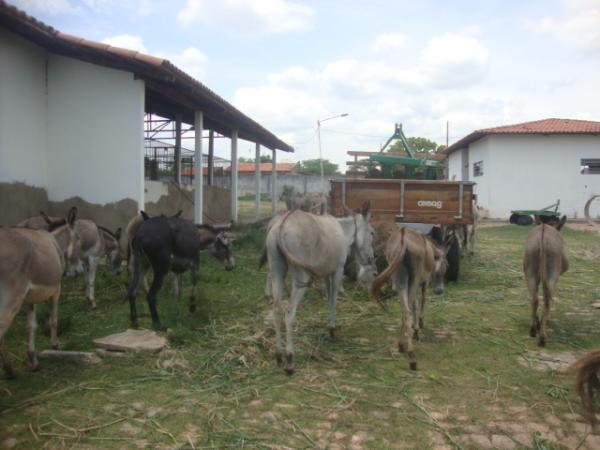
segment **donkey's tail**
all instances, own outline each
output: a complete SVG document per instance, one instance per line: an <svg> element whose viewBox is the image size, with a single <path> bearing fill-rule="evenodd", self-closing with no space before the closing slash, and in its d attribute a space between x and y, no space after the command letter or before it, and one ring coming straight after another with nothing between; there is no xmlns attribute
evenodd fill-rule
<svg viewBox="0 0 600 450"><path fill-rule="evenodd" d="M594 427L597 422L595 415L594 400L594 390L600 390L600 383L597 374L600 370L600 349L596 349L578 359L573 365L576 370L576 388L578 392L585 410L585 414L587 418Z"/></svg>
<svg viewBox="0 0 600 450"><path fill-rule="evenodd" d="M545 224L542 224L541 234L540 238L539 259L539 272L540 280L542 287L544 302L549 302L551 294L548 284L547 275L547 261L545 244L544 239L544 233L546 226Z"/></svg>
<svg viewBox="0 0 600 450"><path fill-rule="evenodd" d="M298 210L292 210L287 212L286 212L280 224L279 225L279 229L277 235L277 246L282 255L284 256L288 263L301 269L306 271L314 277L318 277L313 268L304 262L300 260L290 253L286 246L283 237L282 239L284 225L288 218Z"/></svg>
<svg viewBox="0 0 600 450"><path fill-rule="evenodd" d="M390 260L387 268L375 278L370 287L370 298L383 307L383 303L381 301L381 288L386 281L392 276L402 261L406 252L405 231L406 230L403 226L400 231L401 235L400 240L400 244Z"/></svg>

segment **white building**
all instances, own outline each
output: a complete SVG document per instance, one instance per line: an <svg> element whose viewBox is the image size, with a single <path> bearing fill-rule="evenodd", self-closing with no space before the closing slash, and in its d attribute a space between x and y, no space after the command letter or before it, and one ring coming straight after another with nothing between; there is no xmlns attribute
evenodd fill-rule
<svg viewBox="0 0 600 450"><path fill-rule="evenodd" d="M294 151L291 147L202 84L163 59L62 33L0 0L0 209L0 224L11 224L43 209L51 213L61 213L69 207L64 203L77 204L91 218L104 219L103 223L121 223L145 206L144 167L144 114L149 113L193 125L196 131L195 150L202 151L203 131L210 130L231 139L232 160L237 161L237 137L257 144L257 154L263 145L275 156L275 150ZM196 221L202 221L203 188L200 183L193 210ZM237 215L237 170L230 194L232 219ZM110 214L116 214L119 220L105 219Z"/></svg>
<svg viewBox="0 0 600 450"><path fill-rule="evenodd" d="M539 209L560 200L560 211L571 218L583 218L584 204L591 195L600 193L600 122L563 119L548 119L492 128L477 130L448 147L444 152L448 158L448 180L474 181L479 204L488 209L491 218L509 218L511 210L524 210Z"/></svg>

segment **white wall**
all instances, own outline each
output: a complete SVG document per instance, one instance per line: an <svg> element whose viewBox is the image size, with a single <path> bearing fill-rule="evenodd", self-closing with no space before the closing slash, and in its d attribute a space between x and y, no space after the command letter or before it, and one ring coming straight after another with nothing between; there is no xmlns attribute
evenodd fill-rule
<svg viewBox="0 0 600 450"><path fill-rule="evenodd" d="M13 182L18 181L39 187L45 187L47 183L46 154L46 112L45 51L12 33L0 28L0 182Z"/></svg>
<svg viewBox="0 0 600 450"><path fill-rule="evenodd" d="M461 162L461 150L453 152L449 155L448 160L448 179L456 181L462 181Z"/></svg>
<svg viewBox="0 0 600 450"><path fill-rule="evenodd" d="M585 158L600 158L600 136L572 135L551 135L505 136L493 135L470 144L470 174L472 174L472 164L484 158L484 176L472 178L477 184L476 190L479 194L479 203L489 209L491 218L508 218L512 209L537 209L553 203L559 198L561 202L560 211L571 218L582 218L585 203L591 194L600 194L600 175L580 175L580 159Z"/></svg>
<svg viewBox="0 0 600 450"><path fill-rule="evenodd" d="M49 172L48 193L50 200L61 201L73 196L78 196L89 202L103 204L129 198L135 200L143 207L144 190L143 177L143 138L144 82L135 79L132 73L115 70L50 53L48 67L48 168Z"/></svg>

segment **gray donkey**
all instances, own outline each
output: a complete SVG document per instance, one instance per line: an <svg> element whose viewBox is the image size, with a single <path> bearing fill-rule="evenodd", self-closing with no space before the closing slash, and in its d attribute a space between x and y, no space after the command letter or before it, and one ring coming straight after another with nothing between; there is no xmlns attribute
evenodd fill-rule
<svg viewBox="0 0 600 450"><path fill-rule="evenodd" d="M530 231L526 238L523 264L523 268L530 296L531 308L531 315L530 336L534 338L539 331L538 346L545 346L546 338L546 331L550 313L550 307L554 290L560 276L567 271L569 266L567 257L565 253L563 239L559 232L568 219L564 216L559 220L540 224ZM541 325L537 315L538 303L538 289L541 283L543 298L542 316Z"/></svg>

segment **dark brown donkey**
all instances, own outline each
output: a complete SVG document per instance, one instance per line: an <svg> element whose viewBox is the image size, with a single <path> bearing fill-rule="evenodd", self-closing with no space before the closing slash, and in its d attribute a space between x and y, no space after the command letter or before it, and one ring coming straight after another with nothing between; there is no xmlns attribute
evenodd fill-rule
<svg viewBox="0 0 600 450"><path fill-rule="evenodd" d="M559 278L562 274L568 270L568 260L565 253L563 239L559 232L568 219L564 215L561 219L544 224L540 224L530 231L526 239L523 266L526 281L530 296L531 310L530 336L534 338L539 331L538 346L545 346L546 340L546 333L550 312L552 296ZM541 283L543 296L542 318L541 323L537 315L538 303L538 289Z"/></svg>
<svg viewBox="0 0 600 450"><path fill-rule="evenodd" d="M37 326L35 308L36 304L49 300L51 307L50 325L52 346L56 348L58 344L57 333L57 310L61 287L61 278L65 272L73 274L80 272L83 268L80 258L79 240L74 228L77 209L73 208L69 211L68 220L51 221L49 231L12 227L0 227L0 355L7 377L13 376L13 370L4 345L4 336L16 315L23 306L27 305L27 321L29 329L28 352L28 365L31 370L37 370L38 364L35 349L35 330Z"/></svg>

